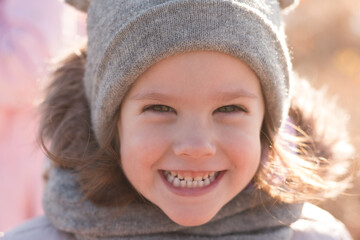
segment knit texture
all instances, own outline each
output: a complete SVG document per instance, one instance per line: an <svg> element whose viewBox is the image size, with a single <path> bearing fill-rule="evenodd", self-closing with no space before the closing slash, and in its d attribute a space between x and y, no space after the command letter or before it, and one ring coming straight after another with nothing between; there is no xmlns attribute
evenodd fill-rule
<svg viewBox="0 0 360 240"><path fill-rule="evenodd" d="M104 145L106 130L110 123L116 116L123 97L137 78L152 65L160 60L177 53L200 50L217 51L229 54L242 60L252 68L260 80L266 104L266 108L270 115L275 131L281 126L282 122L288 111L291 79L291 63L283 29L280 2L272 0L154 0L150 1L140 0L93 0L82 2L87 6L88 16L88 59L85 73L84 82L87 96L91 110L92 126L96 137L100 145ZM287 5L285 1L281 1L283 6Z"/></svg>
<svg viewBox="0 0 360 240"><path fill-rule="evenodd" d="M74 234L77 239L104 239L108 240L123 239L195 239L256 240L265 239L270 240L291 239L292 231L289 225L297 220L301 214L302 204L284 204L272 199L262 192L256 198L251 190L243 191L221 209L217 215L208 223L197 227L185 227L172 222L161 210L151 203L140 200L135 200L127 206L121 209L114 207L99 207L86 200L82 200L83 196L79 186L77 176L68 170L62 170L52 166L49 173L49 178L44 193L43 203L45 214L57 229Z"/></svg>
<svg viewBox="0 0 360 240"><path fill-rule="evenodd" d="M72 5L79 10L85 12L87 12L88 7L90 2L90 0L66 0L64 1L71 5ZM281 8L285 9L289 7L289 6L293 6L298 4L299 0L279 0L280 6Z"/></svg>

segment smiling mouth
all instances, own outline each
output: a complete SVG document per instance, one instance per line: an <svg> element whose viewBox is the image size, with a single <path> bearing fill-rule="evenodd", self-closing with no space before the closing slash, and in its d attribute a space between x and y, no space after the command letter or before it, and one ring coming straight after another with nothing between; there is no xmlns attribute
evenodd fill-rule
<svg viewBox="0 0 360 240"><path fill-rule="evenodd" d="M219 171L217 172L208 172L196 177L192 176L188 176L184 175L184 177L181 172L176 172L163 170L162 173L167 181L173 186L177 188L201 188L205 187L209 185L216 180L220 173Z"/></svg>

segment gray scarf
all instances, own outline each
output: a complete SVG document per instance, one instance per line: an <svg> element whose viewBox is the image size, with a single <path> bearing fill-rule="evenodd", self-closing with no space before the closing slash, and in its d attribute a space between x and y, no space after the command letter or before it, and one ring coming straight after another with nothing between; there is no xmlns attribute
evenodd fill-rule
<svg viewBox="0 0 360 240"><path fill-rule="evenodd" d="M156 206L144 200L134 200L124 208L106 207L99 207L86 200L81 201L83 196L77 181L77 175L67 170L62 170L55 167L50 168L48 181L45 188L43 204L46 215L55 227L63 231L73 233L77 239L98 239L104 240L127 239L195 239L199 240L206 239L219 239L228 240L239 239L243 240L276 239L291 239L292 231L289 225L298 219L302 208L302 204L286 204L275 201L262 192L255 196L252 188L243 191L221 209L217 215L208 223L197 227L184 227L173 222Z"/></svg>

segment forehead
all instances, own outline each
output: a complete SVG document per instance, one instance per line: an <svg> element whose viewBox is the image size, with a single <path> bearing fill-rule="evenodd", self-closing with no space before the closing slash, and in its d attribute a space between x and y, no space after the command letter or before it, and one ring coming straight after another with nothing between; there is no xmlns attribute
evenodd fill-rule
<svg viewBox="0 0 360 240"><path fill-rule="evenodd" d="M137 79L128 94L134 98L138 98L145 95L151 96L160 95L166 95L167 93L178 94L185 96L192 93L198 96L207 95L211 96L228 93L231 94L238 94L250 97L261 96L261 89L259 81L256 75L249 66L239 59L223 53L211 51L196 51L178 54L164 59L154 64Z"/></svg>

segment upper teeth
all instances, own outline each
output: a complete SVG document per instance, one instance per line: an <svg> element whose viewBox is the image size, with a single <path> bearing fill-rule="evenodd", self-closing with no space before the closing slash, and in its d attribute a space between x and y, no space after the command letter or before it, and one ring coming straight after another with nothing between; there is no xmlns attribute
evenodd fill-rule
<svg viewBox="0 0 360 240"><path fill-rule="evenodd" d="M178 173L171 171L163 171L164 175L169 183L172 183L173 186L178 187L185 187L189 188L202 187L209 185L210 183L214 181L219 172L211 172L202 176L193 177L189 176L183 176L179 173Z"/></svg>

